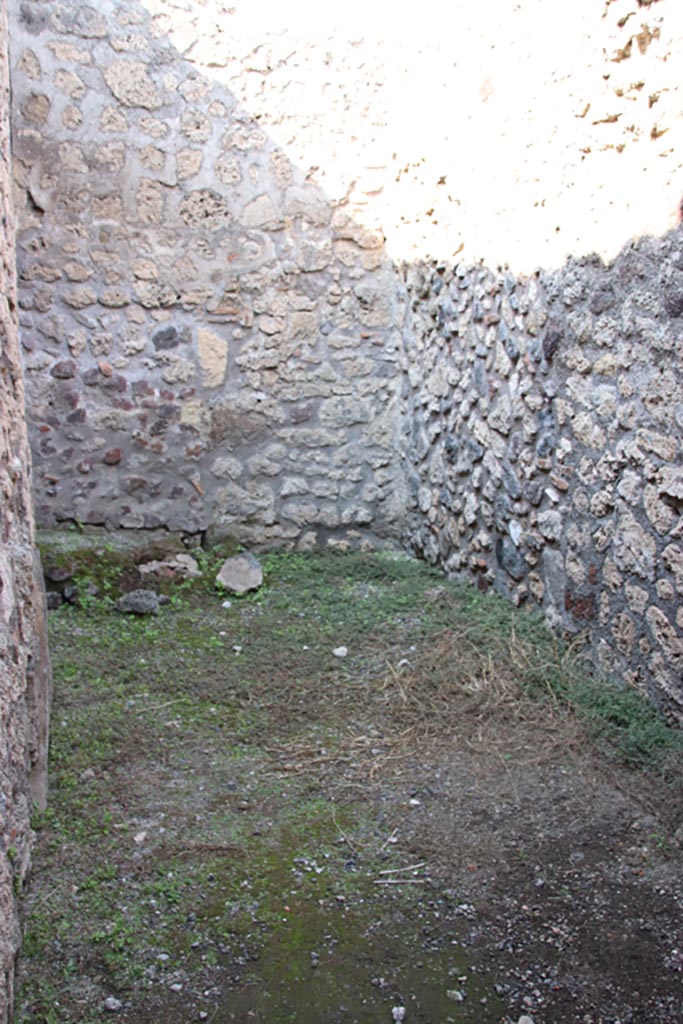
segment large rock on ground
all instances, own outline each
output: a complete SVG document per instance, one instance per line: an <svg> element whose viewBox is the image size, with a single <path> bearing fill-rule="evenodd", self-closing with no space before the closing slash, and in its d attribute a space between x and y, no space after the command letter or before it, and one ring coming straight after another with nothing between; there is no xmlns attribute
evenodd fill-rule
<svg viewBox="0 0 683 1024"><path fill-rule="evenodd" d="M123 613L140 615L157 614L159 609L159 597L155 591L140 589L136 589L125 594L116 602L116 609Z"/></svg>
<svg viewBox="0 0 683 1024"><path fill-rule="evenodd" d="M200 578L202 573L196 560L189 554L179 553L162 560L154 560L137 565L140 576L151 575L167 576L171 578L190 579Z"/></svg>
<svg viewBox="0 0 683 1024"><path fill-rule="evenodd" d="M216 584L234 593L241 594L259 588L263 581L263 574L261 566L257 559L251 553L246 553L226 559L216 577Z"/></svg>

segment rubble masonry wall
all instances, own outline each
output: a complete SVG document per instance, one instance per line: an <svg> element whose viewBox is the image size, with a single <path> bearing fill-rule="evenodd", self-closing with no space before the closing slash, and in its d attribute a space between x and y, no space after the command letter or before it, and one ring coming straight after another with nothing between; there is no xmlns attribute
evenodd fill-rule
<svg viewBox="0 0 683 1024"><path fill-rule="evenodd" d="M19 896L30 866L33 835L30 825L31 803L44 807L46 792L46 764L50 675L46 647L44 596L40 568L33 544L33 521L30 485L30 456L24 416L24 400L18 338L16 283L14 260L14 216L11 198L11 169L9 145L9 89L6 8L0 3L0 213L3 221L0 237L0 1022L6 1024L12 1014L14 965L20 943Z"/></svg>

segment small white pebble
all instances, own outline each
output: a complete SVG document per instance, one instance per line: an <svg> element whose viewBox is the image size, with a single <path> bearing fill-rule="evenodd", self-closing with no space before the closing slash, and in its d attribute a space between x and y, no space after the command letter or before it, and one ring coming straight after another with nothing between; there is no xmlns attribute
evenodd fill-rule
<svg viewBox="0 0 683 1024"><path fill-rule="evenodd" d="M394 1022L401 1022L405 1019L406 1011L405 1007L401 1006L396 1006L392 1008L392 1017Z"/></svg>
<svg viewBox="0 0 683 1024"><path fill-rule="evenodd" d="M419 799L415 798L411 798L409 802L410 806L415 807L419 806L421 805L421 801Z"/></svg>
<svg viewBox="0 0 683 1024"><path fill-rule="evenodd" d="M232 604L231 600L226 600L222 602L222 607L227 609L231 608Z"/></svg>
<svg viewBox="0 0 683 1024"><path fill-rule="evenodd" d="M332 653L335 657L342 658L346 657L348 654L348 650L345 646L341 646L334 649Z"/></svg>
<svg viewBox="0 0 683 1024"><path fill-rule="evenodd" d="M233 649L236 654L241 654L243 649L241 645L233 645Z"/></svg>
<svg viewBox="0 0 683 1024"><path fill-rule="evenodd" d="M109 1012L117 1012L121 1009L123 1004L120 1000L113 996L110 996L105 999L104 1004L104 1009Z"/></svg>

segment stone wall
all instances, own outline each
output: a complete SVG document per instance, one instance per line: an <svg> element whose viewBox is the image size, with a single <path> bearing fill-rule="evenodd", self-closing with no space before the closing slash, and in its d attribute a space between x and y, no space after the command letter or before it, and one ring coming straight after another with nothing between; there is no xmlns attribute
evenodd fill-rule
<svg viewBox="0 0 683 1024"><path fill-rule="evenodd" d="M552 624L571 634L586 630L597 666L647 692L683 721L683 463L683 232L680 228L661 240L643 239L628 246L608 267L598 257L569 261L563 270L520 277L481 266L412 265L404 271L411 308L406 329L404 405L406 459L410 468L414 524L410 540L415 550L454 573L466 573L483 589L493 585L517 603L528 602L541 607Z"/></svg>
<svg viewBox="0 0 683 1024"><path fill-rule="evenodd" d="M264 0L101 0L12 0L15 180L19 220L20 304L39 520L234 533L247 542L317 542L329 537L398 535L404 493L396 440L400 325L395 262L461 254L495 264L559 266L566 252L617 251L628 235L663 231L676 213L683 146L682 86L676 75L683 13L671 0L576 0L557 46L557 18L541 0L495 4L494 25L470 4L456 5L457 35L442 32L443 4L429 0L421 11L385 14L355 0L345 5L343 23L307 0L278 4ZM649 188L636 187L646 169Z"/></svg>
<svg viewBox="0 0 683 1024"><path fill-rule="evenodd" d="M395 443L399 337L394 309L395 277L380 235L360 227L292 162L227 88L196 71L140 3L32 2L13 4L14 159L21 220L18 248L22 336L36 468L36 511L43 525L68 520L122 527L224 532L250 542L339 542L396 532L402 503Z"/></svg>
<svg viewBox="0 0 683 1024"><path fill-rule="evenodd" d="M0 236L0 1022L6 1024L12 1012L14 963L21 939L18 898L29 867L33 836L30 827L31 801L44 807L46 791L47 714L49 695L49 667L46 650L44 596L37 580L42 579L34 550L30 487L30 458L24 420L23 388L19 355L14 254L14 215L11 200L11 173L9 143L9 93L6 8L0 2L0 210L3 230Z"/></svg>

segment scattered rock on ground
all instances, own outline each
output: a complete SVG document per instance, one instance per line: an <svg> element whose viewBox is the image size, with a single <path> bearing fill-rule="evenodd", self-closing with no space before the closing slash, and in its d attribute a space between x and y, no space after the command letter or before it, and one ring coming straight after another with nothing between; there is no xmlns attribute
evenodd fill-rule
<svg viewBox="0 0 683 1024"><path fill-rule="evenodd" d="M62 583L72 578L76 570L75 565L70 563L61 565L47 565L44 569L44 576L49 582L56 583Z"/></svg>
<svg viewBox="0 0 683 1024"><path fill-rule="evenodd" d="M180 553L168 557L163 560L154 560L138 565L138 571L141 576L150 575L165 575L173 578L192 579L201 577L202 573L197 562L191 555Z"/></svg>
<svg viewBox="0 0 683 1024"><path fill-rule="evenodd" d="M263 574L261 566L257 559L250 553L244 553L225 560L216 578L216 585L221 586L230 591L240 594L259 588L263 581Z"/></svg>
<svg viewBox="0 0 683 1024"><path fill-rule="evenodd" d="M346 657L348 654L348 650L345 646L341 646L334 649L332 653L335 657L342 658Z"/></svg>
<svg viewBox="0 0 683 1024"><path fill-rule="evenodd" d="M137 589L123 595L117 602L115 607L119 611L123 613L142 615L154 614L158 614L159 606L159 598L155 591L143 589Z"/></svg>
<svg viewBox="0 0 683 1024"><path fill-rule="evenodd" d="M54 591L48 591L46 595L47 610L55 610L60 607L64 600L61 593Z"/></svg>
<svg viewBox="0 0 683 1024"><path fill-rule="evenodd" d="M104 1002L104 1009L109 1012L117 1012L122 1009L122 1002L114 996L109 996Z"/></svg>
<svg viewBox="0 0 683 1024"><path fill-rule="evenodd" d="M80 607L85 599L91 598L93 599L99 597L99 590L95 584L91 582L87 582L84 586L78 587L74 585L67 585L62 592L63 598L69 603Z"/></svg>

